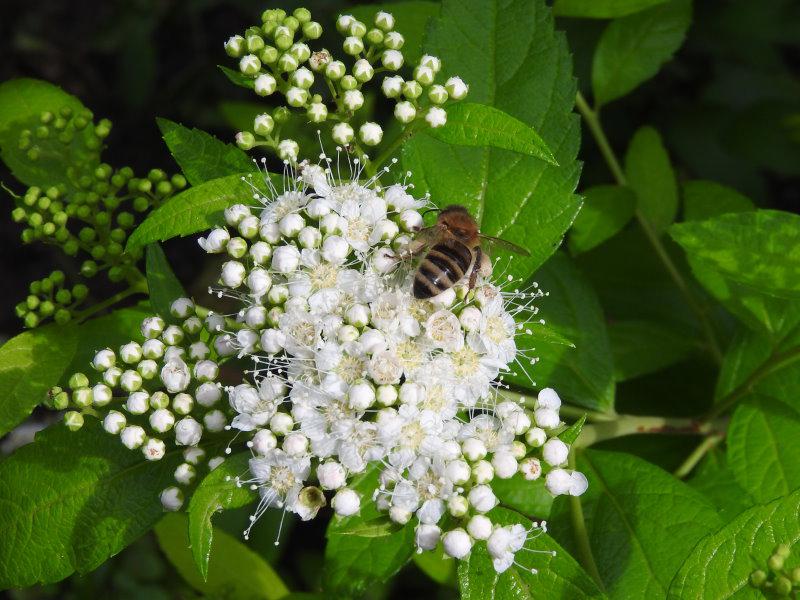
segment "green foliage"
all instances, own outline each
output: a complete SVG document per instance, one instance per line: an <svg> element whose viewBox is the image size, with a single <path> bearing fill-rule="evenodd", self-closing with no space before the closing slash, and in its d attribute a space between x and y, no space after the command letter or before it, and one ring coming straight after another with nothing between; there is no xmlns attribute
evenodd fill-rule
<svg viewBox="0 0 800 600"><path fill-rule="evenodd" d="M665 2L667 0L556 0L553 6L555 16L606 19L626 16Z"/></svg>
<svg viewBox="0 0 800 600"><path fill-rule="evenodd" d="M655 75L663 64L670 59L683 42L691 21L691 0L670 0L647 9L612 21L605 29L597 45L592 64L592 84L596 105L604 105L625 95Z"/></svg>
<svg viewBox="0 0 800 600"><path fill-rule="evenodd" d="M629 188L610 185L599 185L583 191L584 202L582 208L570 230L569 241L569 249L575 255L592 249L616 234L628 223L633 216L636 208L636 197Z"/></svg>
<svg viewBox="0 0 800 600"><path fill-rule="evenodd" d="M155 463L143 460L141 452L129 450L95 423L86 425L78 432L72 432L59 424L38 435L36 442L20 449L0 464L0 502L5 507L0 518L5 534L0 541L0 588L20 587L59 581L74 572L87 573L148 531L163 515L157 492L171 482L173 472L181 457L181 451L174 451Z"/></svg>
<svg viewBox="0 0 800 600"><path fill-rule="evenodd" d="M682 184L683 209L683 216L685 221L700 221L724 214L735 212L744 212L753 210L754 206L751 200L737 191L712 181L692 180Z"/></svg>
<svg viewBox="0 0 800 600"><path fill-rule="evenodd" d="M196 186L210 180L226 176L250 172L255 170L255 166L250 158L241 150L235 146L222 142L213 136L196 128L190 129L166 119L157 119L158 126L169 149L190 184Z"/></svg>
<svg viewBox="0 0 800 600"><path fill-rule="evenodd" d="M151 243L146 248L146 272L151 305L157 314L169 321L173 320L170 311L170 306L175 299L186 295L182 285L175 275L159 243Z"/></svg>
<svg viewBox="0 0 800 600"><path fill-rule="evenodd" d="M201 577L195 568L186 533L187 523L186 516L179 514L169 514L164 517L155 528L160 547L184 579L205 597L247 598L251 599L276 600L289 597L289 591L278 575L266 561L240 541L223 531L215 531L213 547L214 558L211 562L207 577Z"/></svg>
<svg viewBox="0 0 800 600"><path fill-rule="evenodd" d="M736 481L727 461L725 451L717 450L709 453L698 468L693 477L688 481L689 485L701 492L720 510L720 515L725 523L756 503L749 495Z"/></svg>
<svg viewBox="0 0 800 600"><path fill-rule="evenodd" d="M699 349L696 342L670 327L657 321L637 320L632 319L615 321L609 325L608 331L614 363L614 376L617 381L624 381L657 371L686 359Z"/></svg>
<svg viewBox="0 0 800 600"><path fill-rule="evenodd" d="M546 534L541 533L525 545L529 551L519 553L516 557L517 563L501 574L496 573L483 542L477 543L467 560L461 561L458 567L458 580L462 600L481 600L485 598L507 598L517 600L563 598L601 598L605 597L594 582L574 559ZM526 527L530 527L531 521L518 513L504 508L496 508L488 514L493 522L503 525L521 523ZM539 570L534 574L530 573L531 568Z"/></svg>
<svg viewBox="0 0 800 600"><path fill-rule="evenodd" d="M0 385L4 391L0 406L0 436L5 434L26 418L35 407L45 401L47 391L59 381L61 374L65 371L76 351L80 338L77 328L73 325L60 327L53 324L20 334L0 346Z"/></svg>
<svg viewBox="0 0 800 600"><path fill-rule="evenodd" d="M637 199L637 209L642 216L656 232L661 232L674 221L678 210L678 195L677 186L671 164L659 133L651 127L643 127L634 134L625 157L625 174L630 188L635 192Z"/></svg>
<svg viewBox="0 0 800 600"><path fill-rule="evenodd" d="M397 24L397 29L402 32L405 39L402 50L407 64L416 64L419 60L423 53L423 41L429 22L439 14L439 3L423 0L400 0L402 1L388 3L364 4L351 7L348 12L364 23L370 23L377 11L388 11L395 17Z"/></svg>
<svg viewBox="0 0 800 600"><path fill-rule="evenodd" d="M247 472L249 453L241 453L231 457L205 477L193 494L189 504L188 515L188 528L192 557L199 572L204 580L209 576L209 563L211 556L214 531L212 524L212 515L217 511L244 506L255 500L256 494L246 486L237 486L236 478Z"/></svg>
<svg viewBox="0 0 800 600"><path fill-rule="evenodd" d="M442 127L430 130L429 135L448 144L460 146L485 146L504 149L539 158L551 164L558 166L550 150L535 129L502 111L490 106L471 103L460 103L449 109L447 123Z"/></svg>
<svg viewBox="0 0 800 600"><path fill-rule="evenodd" d="M785 544L795 548L800 538L800 529L797 524L797 515L800 510L800 490L766 504L758 505L744 512L718 531L700 541L686 558L670 586L668 599L690 599L698 598L719 599L737 596L746 597L756 597L756 592L748 589L749 574L764 563L777 544Z"/></svg>
<svg viewBox="0 0 800 600"><path fill-rule="evenodd" d="M554 31L552 17L543 2L517 1L505 4L494 0L490 3L444 1L439 19L432 23L425 47L427 51L442 58L445 74L459 74L470 86L469 101L495 107L535 129L553 152L558 167L507 150L450 146L424 133L415 135L403 146L403 166L412 172L412 180L418 193L430 192L433 199L440 204L461 203L479 219L483 233L504 238L527 248L531 258L515 257L510 272L526 278L553 253L578 212L580 201L573 193L580 168L575 159L579 143L578 121L572 111L576 89L564 36ZM524 72L524 77L513 76Z"/></svg>
<svg viewBox="0 0 800 600"><path fill-rule="evenodd" d="M202 184L195 186L176 196L148 216L131 235L128 241L128 250L142 247L150 243L187 235L208 229L221 222L224 209L231 205L252 197L253 193L243 174L213 179Z"/></svg>

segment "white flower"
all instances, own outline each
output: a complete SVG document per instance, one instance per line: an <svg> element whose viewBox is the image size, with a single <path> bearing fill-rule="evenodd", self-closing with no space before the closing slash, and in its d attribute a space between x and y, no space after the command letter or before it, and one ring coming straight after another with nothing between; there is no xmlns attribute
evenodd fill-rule
<svg viewBox="0 0 800 600"><path fill-rule="evenodd" d="M220 253L226 250L227 244L230 239L230 235L226 229L218 228L212 230L205 239L204 237L199 238L198 242L202 249L209 253Z"/></svg>
<svg viewBox="0 0 800 600"><path fill-rule="evenodd" d="M477 511L483 513L487 512L496 506L498 501L491 488L487 485L478 485L470 490L468 497L469 503Z"/></svg>
<svg viewBox="0 0 800 600"><path fill-rule="evenodd" d="M274 249L271 263L272 269L283 274L291 273L296 270L300 262L300 251L292 244L278 247Z"/></svg>
<svg viewBox="0 0 800 600"><path fill-rule="evenodd" d="M450 97L454 100L459 100L464 98L468 92L468 87L460 77L455 76L450 78L445 82L445 87Z"/></svg>
<svg viewBox="0 0 800 600"><path fill-rule="evenodd" d="M130 449L134 449L139 447L144 443L146 436L144 429L142 427L135 425L125 427L121 432L120 435L123 445Z"/></svg>
<svg viewBox="0 0 800 600"><path fill-rule="evenodd" d="M177 358L167 361L161 371L160 377L167 391L171 393L175 393L183 391L188 387L191 377L188 366L181 360Z"/></svg>
<svg viewBox="0 0 800 600"><path fill-rule="evenodd" d="M401 377L403 373L402 365L397 357L394 353L387 351L375 353L369 363L369 374L376 383L380 385L399 383Z"/></svg>
<svg viewBox="0 0 800 600"><path fill-rule="evenodd" d="M356 492L348 488L343 488L336 493L331 502L332 507L338 516L343 517L350 516L359 512L360 508L360 497Z"/></svg>
<svg viewBox="0 0 800 600"><path fill-rule="evenodd" d="M244 280L246 275L246 270L244 265L237 261L229 261L223 264L220 280L226 286L232 288L240 287Z"/></svg>
<svg viewBox="0 0 800 600"><path fill-rule="evenodd" d="M174 427L177 445L194 446L201 440L203 428L196 420L191 417L185 417L176 423Z"/></svg>
<svg viewBox="0 0 800 600"><path fill-rule="evenodd" d="M557 438L552 438L543 445L542 454L545 461L552 466L556 466L564 464L567 460L569 448L564 442Z"/></svg>
<svg viewBox="0 0 800 600"><path fill-rule="evenodd" d="M461 559L465 558L469 553L472 547L472 540L465 530L459 528L446 532L442 538L443 546L445 554L454 558Z"/></svg>
<svg viewBox="0 0 800 600"><path fill-rule="evenodd" d="M404 59L403 54L397 50L389 49L390 50L385 50L381 56L381 61L384 67L390 70L398 70L403 65Z"/></svg>
<svg viewBox="0 0 800 600"><path fill-rule="evenodd" d="M421 523L415 528L415 539L417 547L423 550L434 550L437 546L441 536L441 530L437 525Z"/></svg>
<svg viewBox="0 0 800 600"><path fill-rule="evenodd" d="M445 110L439 107L433 106L428 109L428 110L425 116L425 120L432 128L436 128L444 126L447 120L447 114Z"/></svg>
<svg viewBox="0 0 800 600"><path fill-rule="evenodd" d="M458 351L464 346L464 338L458 316L447 310L440 310L431 315L425 323L425 330L427 338L432 342L433 346L450 352Z"/></svg>
<svg viewBox="0 0 800 600"><path fill-rule="evenodd" d="M180 509L183 504L184 500L182 491L177 487L173 486L167 488L160 493L160 500L164 509L168 511L176 511Z"/></svg>
<svg viewBox="0 0 800 600"><path fill-rule="evenodd" d="M547 408L539 408L534 411L534 420L538 426L544 429L551 429L557 427L560 422L559 414L554 410Z"/></svg>
<svg viewBox="0 0 800 600"><path fill-rule="evenodd" d="M467 531L473 539L481 540L485 540L489 538L493 529L491 520L484 515L478 514L471 518L467 525Z"/></svg>
<svg viewBox="0 0 800 600"><path fill-rule="evenodd" d="M332 131L332 136L335 142L342 144L349 144L353 139L355 134L353 128L348 123L340 122L333 126Z"/></svg>
<svg viewBox="0 0 800 600"><path fill-rule="evenodd" d="M371 146L377 145L381 142L383 134L383 130L377 123L371 122L365 122L359 129L359 137L366 145Z"/></svg>
<svg viewBox="0 0 800 600"><path fill-rule="evenodd" d="M538 393L536 407L550 409L557 411L561 405L561 400L557 393L551 388L544 388Z"/></svg>
<svg viewBox="0 0 800 600"><path fill-rule="evenodd" d="M522 525L517 524L511 526L499 527L494 530L487 540L487 549L492 558L495 569L499 574L508 569L514 562L514 554L522 548L527 538L527 532Z"/></svg>
<svg viewBox="0 0 800 600"><path fill-rule="evenodd" d="M316 471L321 487L326 490L333 490L338 489L344 486L346 482L346 472L342 465L334 461L329 461L319 465Z"/></svg>

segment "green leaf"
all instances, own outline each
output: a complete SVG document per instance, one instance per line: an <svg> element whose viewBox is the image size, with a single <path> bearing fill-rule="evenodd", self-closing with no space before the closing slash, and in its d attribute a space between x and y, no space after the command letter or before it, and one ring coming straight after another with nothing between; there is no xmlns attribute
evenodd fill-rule
<svg viewBox="0 0 800 600"><path fill-rule="evenodd" d="M63 107L68 107L76 111L84 109L82 103L75 97L65 92L59 87L45 81L27 78L17 78L0 83L0 132L5 132L18 121L24 121L34 117L38 119L42 112L49 111L56 111Z"/></svg>
<svg viewBox="0 0 800 600"><path fill-rule="evenodd" d="M345 518L334 517L328 525L322 586L326 594L337 597L349 597L358 596L374 585L387 580L412 558L414 550L414 528L411 523L399 528L388 520L385 514L380 513L370 499L373 491L377 488L377 470L366 473L353 487L362 495L360 514Z"/></svg>
<svg viewBox="0 0 800 600"><path fill-rule="evenodd" d="M585 18L608 19L626 16L665 2L667 0L556 0L553 6L553 11L556 16Z"/></svg>
<svg viewBox="0 0 800 600"><path fill-rule="evenodd" d="M634 134L625 157L625 171L629 187L635 192L637 199L637 206L640 213L656 232L660 233L675 220L678 209L678 196L677 185L671 163L659 133L651 127L642 127Z"/></svg>
<svg viewBox="0 0 800 600"><path fill-rule="evenodd" d="M184 236L208 229L223 222L223 210L234 203L248 203L253 198L253 191L244 179L244 175L231 175L206 182L197 186L192 187L168 200L165 204L153 211L132 233L127 243L127 250L141 247L153 242L162 241L179 236Z"/></svg>
<svg viewBox="0 0 800 600"><path fill-rule="evenodd" d="M800 489L791 494L767 504L754 507L744 512L724 527L697 544L685 560L670 586L668 598L675 600L685 600L701 598L705 600L720 600L733 597L763 597L757 592L749 588L748 578L751 572L758 568L764 569L768 558L778 543L789 544L795 557L787 566L795 566L800 538L800 528L797 516L800 511Z"/></svg>
<svg viewBox="0 0 800 600"><path fill-rule="evenodd" d="M589 540L598 569L610 598L664 598L671 580L686 556L696 543L721 525L716 509L703 495L656 466L629 454L591 450L578 453L577 468L589 478L589 488L581 498Z"/></svg>
<svg viewBox="0 0 800 600"><path fill-rule="evenodd" d="M455 584L456 569L456 561L452 560L448 557L444 555L441 545L434 550L414 554L413 560L417 567L438 584L451 586Z"/></svg>
<svg viewBox="0 0 800 600"><path fill-rule="evenodd" d="M192 556L200 576L205 580L208 576L214 530L212 526L212 516L217 511L244 506L256 500L257 494L245 486L236 486L236 478L248 473L249 452L244 452L228 458L223 463L204 478L193 494L188 507L189 526L188 530Z"/></svg>
<svg viewBox="0 0 800 600"><path fill-rule="evenodd" d="M379 11L387 11L395 17L395 30L401 33L405 41L402 49L406 65L412 65L417 64L423 53L423 40L430 20L439 14L439 4L435 2L416 0L395 2L357 5L348 8L348 12L370 27L374 20L374 15Z"/></svg>
<svg viewBox="0 0 800 600"><path fill-rule="evenodd" d="M662 65L667 62L682 44L691 21L691 0L672 0L637 13L614 20L607 26L598 43L594 56L592 68L592 84L596 105L602 105L625 95L656 74Z"/></svg>
<svg viewBox="0 0 800 600"><path fill-rule="evenodd" d="M165 142L189 183L195 186L210 180L230 175L245 173L257 170L253 162L244 151L233 145L224 143L210 134L195 128L190 129L166 119L158 118L157 122Z"/></svg>
<svg viewBox="0 0 800 600"><path fill-rule="evenodd" d="M579 254L597 246L616 234L628 223L635 213L636 203L636 198L629 188L611 185L599 185L583 191L584 203L570 231L569 244L570 251L574 254Z"/></svg>
<svg viewBox="0 0 800 600"><path fill-rule="evenodd" d="M61 375L69 364L78 346L78 328L72 324L62 326L51 324L21 334L8 341L0 347L0 388L3 392L0 402L0 436L4 435L25 419L35 407L45 401L47 391L59 381Z"/></svg>
<svg viewBox="0 0 800 600"><path fill-rule="evenodd" d="M696 341L676 330L670 325L654 321L640 320L611 321L608 330L614 361L615 381L624 381L657 371L686 359L694 352L699 349Z"/></svg>
<svg viewBox="0 0 800 600"><path fill-rule="evenodd" d="M778 399L760 395L750 398L736 409L730 424L727 437L728 449L728 463L739 484L759 503L771 501L800 487L800 446L796 443L800 436L800 404L796 389L790 402L784 402Z"/></svg>
<svg viewBox="0 0 800 600"><path fill-rule="evenodd" d="M700 221L728 213L749 211L754 209L753 201L733 189L712 181L694 180L685 182L682 186L684 221Z"/></svg>
<svg viewBox="0 0 800 600"><path fill-rule="evenodd" d="M567 598L574 600L586 598L604 598L603 594L589 576L571 556L546 534L540 533L525 544L525 550L518 552L515 557L516 563L500 575L496 572L487 551L485 542L476 542L467 559L458 562L458 578L462 600L482 600L490 598L500 598L517 600ZM531 521L520 514L504 508L496 508L488 514L493 523L502 525L521 524L526 527L531 527ZM538 569L538 573L532 574L530 568Z"/></svg>
<svg viewBox="0 0 800 600"><path fill-rule="evenodd" d="M551 343L543 340L535 342L531 354L540 358L534 366L518 365L515 374L507 374L503 381L522 387L532 387L525 370L535 382L535 387L554 387L564 399L574 404L597 410L613 410L615 392L611 354L603 313L595 293L569 258L561 252L551 258L535 275L541 289L550 294L539 302L541 316L549 327L574 343L574 347ZM519 348L528 350L529 346L524 337L518 341Z"/></svg>
<svg viewBox="0 0 800 600"><path fill-rule="evenodd" d="M568 445L573 444L578 438L586 421L587 415L583 414L578 420L565 430L558 435L558 438Z"/></svg>
<svg viewBox="0 0 800 600"><path fill-rule="evenodd" d="M576 161L580 135L577 115L572 113L576 92L569 51L563 34L554 32L552 15L542 0L515 0L511 2L472 0L444 0L440 18L432 22L425 47L426 51L443 59L443 78L458 74L470 85L469 101L499 109L536 130L553 153L559 168L532 157L496 148L473 148L449 145L424 134L412 137L403 147L403 167L411 172L416 193L430 192L433 199L442 204L457 203L465 205L479 222L485 234L504 238L527 249L531 257L514 257L509 272L526 280L555 250L580 209L580 199L573 194L581 166Z"/></svg>
<svg viewBox="0 0 800 600"><path fill-rule="evenodd" d="M800 298L800 215L774 210L757 210L749 212L727 214L703 221L676 224L670 230L671 235L686 251L694 259L702 265L710 267L731 280L771 295L787 298Z"/></svg>
<svg viewBox="0 0 800 600"><path fill-rule="evenodd" d="M543 478L533 481L526 480L521 474L516 474L512 478L506 479L495 478L490 485L503 506L510 508L523 514L532 520L539 521L549 518L554 498L546 488Z"/></svg>
<svg viewBox="0 0 800 600"><path fill-rule="evenodd" d="M705 495L720 510L720 515L726 522L750 507L755 503L746 491L737 483L727 462L725 453L717 449L709 452L692 477L687 483Z"/></svg>
<svg viewBox="0 0 800 600"><path fill-rule="evenodd" d="M557 166L558 164L544 141L535 130L521 121L494 107L480 104L462 102L449 107L447 113L447 122L444 126L425 130L427 134L441 141L455 145L499 148L535 157Z"/></svg>
<svg viewBox="0 0 800 600"><path fill-rule="evenodd" d="M213 558L210 565L207 579L201 578L194 565L187 535L187 520L184 514L167 514L155 528L159 545L183 578L200 593L209 598L239 598L273 600L289 597L289 590L275 571L268 563L244 544L223 531L219 530L214 531Z"/></svg>
<svg viewBox="0 0 800 600"><path fill-rule="evenodd" d="M253 90L255 85L255 78L251 76L245 75L238 70L234 70L222 65L218 65L218 67L227 78L233 83L238 86Z"/></svg>
<svg viewBox="0 0 800 600"><path fill-rule="evenodd" d="M171 304L175 299L186 296L183 286L175 275L159 243L150 243L146 248L146 271L150 300L154 310L166 320L170 322L175 321L170 312Z"/></svg>
<svg viewBox="0 0 800 600"><path fill-rule="evenodd" d="M182 449L169 450L161 461L146 461L140 451L125 448L117 437L106 433L95 420L90 420L80 431L72 433L64 426L56 425L37 435L35 443L24 446L0 463L0 506L0 527L4 533L0 541L0 588L23 587L60 581L75 571L83 574L91 571L149 530L164 515L158 493L173 482L173 473L182 456Z"/></svg>

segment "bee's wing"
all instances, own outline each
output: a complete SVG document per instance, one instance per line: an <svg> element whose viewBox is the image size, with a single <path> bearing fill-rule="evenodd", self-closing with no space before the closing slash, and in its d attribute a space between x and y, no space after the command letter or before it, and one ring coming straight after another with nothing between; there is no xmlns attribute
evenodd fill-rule
<svg viewBox="0 0 800 600"><path fill-rule="evenodd" d="M523 256L530 256L530 253L526 249L506 240L499 238L486 235L481 233L479 236L489 247L495 247Z"/></svg>
<svg viewBox="0 0 800 600"><path fill-rule="evenodd" d="M413 234L413 240L406 249L410 258L418 256L423 253L429 248L434 245L439 236L441 231L439 225L434 225L417 230Z"/></svg>

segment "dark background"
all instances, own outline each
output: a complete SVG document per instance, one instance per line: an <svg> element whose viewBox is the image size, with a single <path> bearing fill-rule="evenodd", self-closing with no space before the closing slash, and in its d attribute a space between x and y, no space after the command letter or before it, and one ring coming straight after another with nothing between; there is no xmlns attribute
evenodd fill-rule
<svg viewBox="0 0 800 600"><path fill-rule="evenodd" d="M117 167L130 164L138 174L155 167L176 171L155 124L157 115L202 128L229 142L233 139L236 111L231 102L254 102L255 96L230 84L215 65L232 64L223 51L223 40L257 22L262 9L276 6L249 0L133 0L125 1L5 0L0 5L0 81L21 76L47 79L79 97L99 117L109 117L114 125L103 160ZM645 123L656 126L664 137L680 178L712 179L738 189L760 205L797 212L800 199L800 1L772 0L768 2L696 0L694 24L685 45L654 79L603 110L602 118L612 144L621 156L634 130ZM118 597L187 597L192 596L161 558L153 541L149 536L87 578L25 593L23 597L114 595ZM77 263L42 245L23 246L19 239L20 227L11 221L8 198L0 220L0 247L4 293L0 297L0 341L19 332L21 327L12 307L26 295L28 283L57 267L74 274ZM298 525L278 566L292 589L312 589L319 573L324 524ZM561 19L557 26L567 30L582 91L587 95L592 51L606 22ZM170 242L165 249L180 279L199 296L207 284L193 239ZM582 187L609 181L608 171L592 143L584 135ZM407 576L397 578L389 594L393 597L417 597L436 589L422 573L410 566ZM316 1L303 3L326 28L349 3ZM276 527L263 522L261 539L253 542L258 550L270 550ZM24 191L0 164L0 179L18 192ZM231 531L237 531L246 514L226 516ZM300 3L282 1L281 8L292 9ZM387 590L373 590L372 597L385 597ZM104 298L103 283L92 291Z"/></svg>

